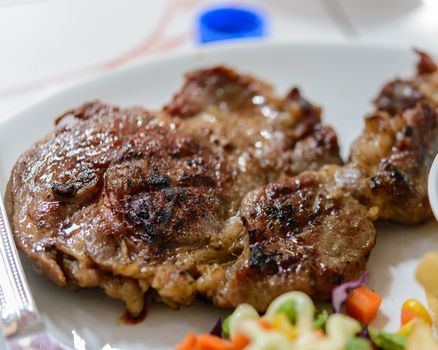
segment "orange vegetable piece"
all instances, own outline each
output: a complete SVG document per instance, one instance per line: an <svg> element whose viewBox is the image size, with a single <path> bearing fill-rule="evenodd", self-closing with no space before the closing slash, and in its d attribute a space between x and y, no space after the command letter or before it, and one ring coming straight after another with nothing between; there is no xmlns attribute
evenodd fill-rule
<svg viewBox="0 0 438 350"><path fill-rule="evenodd" d="M426 308L421 304L421 302L416 299L410 298L403 303L402 309L402 313L403 313L403 309L407 311L408 311L414 315L413 318L419 318L426 322L427 324L432 325L432 320L430 315ZM406 313L405 319L409 319L409 313Z"/></svg>
<svg viewBox="0 0 438 350"><path fill-rule="evenodd" d="M401 313L401 324L402 326L408 323L415 318L417 318L417 315L411 311L406 309L407 308L402 308Z"/></svg>
<svg viewBox="0 0 438 350"><path fill-rule="evenodd" d="M260 327L266 330L269 330L273 328L269 321L268 321L265 319L261 318L259 321L259 325L262 326Z"/></svg>
<svg viewBox="0 0 438 350"><path fill-rule="evenodd" d="M179 343L176 347L176 350L194 350L195 348L196 340L196 336L193 332L189 332L186 336L182 341L183 342Z"/></svg>
<svg viewBox="0 0 438 350"><path fill-rule="evenodd" d="M346 305L346 309L348 314L352 317L359 320L368 325L375 317L380 307L382 301L382 297L379 294L364 286L360 286L349 293L347 298Z"/></svg>
<svg viewBox="0 0 438 350"><path fill-rule="evenodd" d="M232 344L228 341L224 340L217 336L209 334L204 334L198 336L194 350L234 350Z"/></svg>
<svg viewBox="0 0 438 350"><path fill-rule="evenodd" d="M248 344L249 346L250 341L246 336L240 333L238 333L232 340L233 350L243 350Z"/></svg>

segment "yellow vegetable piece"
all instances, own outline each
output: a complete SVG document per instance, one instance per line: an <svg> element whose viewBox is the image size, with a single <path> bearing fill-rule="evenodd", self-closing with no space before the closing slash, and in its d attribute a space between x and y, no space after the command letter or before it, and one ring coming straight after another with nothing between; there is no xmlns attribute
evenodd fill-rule
<svg viewBox="0 0 438 350"><path fill-rule="evenodd" d="M435 272L437 271L438 267L438 253L428 253L423 257L418 266L416 272L416 277L420 284L425 288L427 292L433 295L438 299L438 276Z"/></svg>
<svg viewBox="0 0 438 350"><path fill-rule="evenodd" d="M414 327L414 326L417 321L418 320L414 319L412 320L401 327L397 332L398 335L405 336L409 336L412 334Z"/></svg>
<svg viewBox="0 0 438 350"><path fill-rule="evenodd" d="M279 330L286 335L289 339L294 340L297 338L298 334L298 330L296 326L292 325L289 321L288 317L283 313L277 313L273 318L272 324L273 328Z"/></svg>
<svg viewBox="0 0 438 350"><path fill-rule="evenodd" d="M416 320L413 329L412 334L408 337L407 341L406 350L438 350L438 344L437 340L433 337L432 332L432 328L424 322L420 320Z"/></svg>
<svg viewBox="0 0 438 350"><path fill-rule="evenodd" d="M297 316L296 325L298 329L300 336L304 335L309 334L313 331L314 311L314 305L312 299L306 294L302 292L296 291L292 291L284 294L278 297L272 302L268 308L264 317L268 320L272 320L275 315L279 313L279 310L283 304L291 301L295 303Z"/></svg>
<svg viewBox="0 0 438 350"><path fill-rule="evenodd" d="M438 298L434 296L436 295L434 294L432 294L427 291L426 290L426 295L428 303L429 308L429 312L431 316L433 324L436 330L437 328L438 330Z"/></svg>
<svg viewBox="0 0 438 350"><path fill-rule="evenodd" d="M416 277L425 290L429 306L432 316L435 327L438 328L438 275L435 273L438 269L438 253L428 253L423 257L418 266L416 272Z"/></svg>
<svg viewBox="0 0 438 350"><path fill-rule="evenodd" d="M422 304L422 303L415 299L412 298L407 300L403 303L403 308L411 312L426 322L427 324L432 325L432 322L431 317L427 310Z"/></svg>

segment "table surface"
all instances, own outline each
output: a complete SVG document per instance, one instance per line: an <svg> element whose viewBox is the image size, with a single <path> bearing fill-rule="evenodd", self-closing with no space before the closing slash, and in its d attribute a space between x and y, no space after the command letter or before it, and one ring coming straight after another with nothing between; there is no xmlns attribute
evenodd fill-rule
<svg viewBox="0 0 438 350"><path fill-rule="evenodd" d="M36 1L14 0L0 0L0 120L69 85L143 59L159 54L192 50L198 46L195 34L195 23L197 15L204 7L231 2L204 0L169 0L155 1L133 0L44 0ZM334 42L374 42L409 45L426 49L433 47L438 37L438 0L276 0L255 0L251 1L232 1L236 3L255 6L263 10L269 20L269 34L265 40Z"/></svg>

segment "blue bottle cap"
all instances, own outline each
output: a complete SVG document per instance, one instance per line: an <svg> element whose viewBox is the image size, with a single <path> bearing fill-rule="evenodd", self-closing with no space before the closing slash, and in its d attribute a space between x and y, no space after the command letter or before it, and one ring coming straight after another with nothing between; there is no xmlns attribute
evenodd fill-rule
<svg viewBox="0 0 438 350"><path fill-rule="evenodd" d="M254 37L262 37L265 33L265 26L263 17L255 10L243 7L217 7L208 9L201 14L198 19L199 31L199 43L205 43L215 41Z"/></svg>

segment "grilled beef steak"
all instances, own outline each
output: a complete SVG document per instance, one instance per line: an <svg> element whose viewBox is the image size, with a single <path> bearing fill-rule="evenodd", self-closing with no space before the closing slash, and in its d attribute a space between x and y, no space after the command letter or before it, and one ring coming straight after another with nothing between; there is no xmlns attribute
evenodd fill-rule
<svg viewBox="0 0 438 350"><path fill-rule="evenodd" d="M352 194L368 207L374 207L379 218L407 224L420 223L432 217L432 212L428 201L427 184L428 173L438 150L438 75L437 68L430 57L419 51L420 57L417 76L411 80L403 80L397 79L385 85L375 101L376 110L365 119L365 130L352 146L349 163L338 171L336 179L340 187Z"/></svg>
<svg viewBox="0 0 438 350"><path fill-rule="evenodd" d="M321 125L319 108L305 100L295 88L284 98L275 97L270 86L265 83L222 67L190 73L182 89L168 106L161 111L150 113L140 108L122 109L97 102L88 104L66 113L57 120L58 128L20 157L13 169L7 192L7 205L18 246L40 273L47 276L58 285L83 288L100 286L109 295L123 300L129 312L136 316L142 310L145 293L174 307L190 304L198 291L222 306L234 306L239 299L226 296L217 298L224 279L216 279L214 270L219 266L233 279L250 248L247 242L252 219L241 216L240 212L250 212L250 204L247 200L241 209L242 200L250 191L268 183L329 163L341 164L336 136L332 129ZM358 276L363 270L364 259L354 272L343 273L342 269L318 270L320 282L314 285L315 273L307 271L293 287L309 290L316 297L326 297L333 283ZM342 210L343 203L335 200L324 213L311 209L322 223L329 214ZM322 237L314 240L307 234L308 246L316 246ZM367 242L374 240L374 229L367 231ZM294 232L298 236L305 219L304 215ZM366 245L360 248L365 258L370 248ZM267 296L257 308L263 309L266 305ZM315 262L319 267L326 254L321 253L321 261ZM310 260L305 267L315 268Z"/></svg>
<svg viewBox="0 0 438 350"><path fill-rule="evenodd" d="M333 179L332 166L327 166L318 171L306 172L283 181L269 184L247 194L242 203L240 210L244 233L240 237L234 248L240 247L243 251L237 258L227 263L207 267L208 271L197 281L198 291L211 298L215 304L224 307L235 307L241 303L250 303L261 311L265 310L274 298L287 291L296 290L303 291L314 297L328 299L333 288L347 280L355 279L365 270L367 258L375 244L375 230L367 210L349 195L337 188Z"/></svg>

